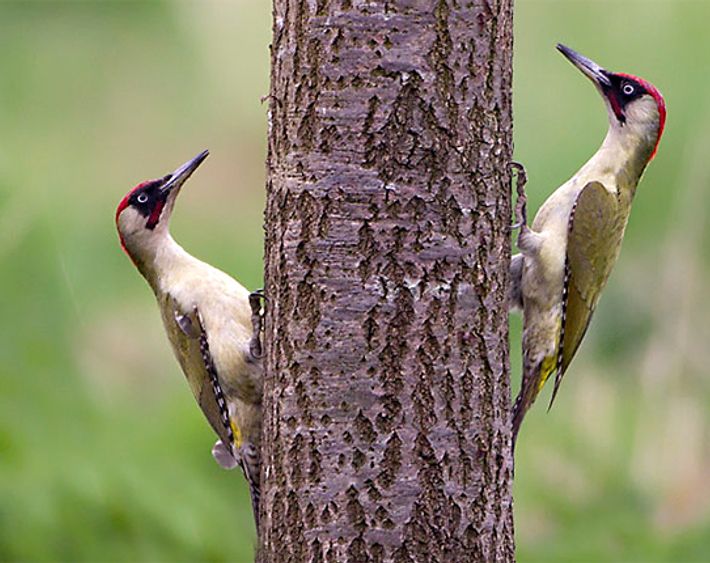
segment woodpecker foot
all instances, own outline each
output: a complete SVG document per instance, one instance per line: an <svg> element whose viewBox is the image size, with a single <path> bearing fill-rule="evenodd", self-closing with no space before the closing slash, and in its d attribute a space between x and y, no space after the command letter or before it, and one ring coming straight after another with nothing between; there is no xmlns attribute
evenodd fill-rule
<svg viewBox="0 0 710 563"><path fill-rule="evenodd" d="M189 314L183 314L175 308L174 312L174 316L176 323L185 336L192 339L198 338L202 332L201 319L199 319L196 308L193 312L196 322L193 322Z"/></svg>
<svg viewBox="0 0 710 563"><path fill-rule="evenodd" d="M527 227L527 214L526 209L527 199L525 191L525 186L527 182L527 174L524 166L520 163L513 161L510 163L512 168L516 173L516 187L517 199L515 207L515 215L516 223L511 228L512 230Z"/></svg>
<svg viewBox="0 0 710 563"><path fill-rule="evenodd" d="M174 312L174 317L177 324L181 331L189 338L195 338L199 335L195 333L192 321L191 320L188 315L184 315L180 314L176 309Z"/></svg>
<svg viewBox="0 0 710 563"><path fill-rule="evenodd" d="M263 323L262 300L267 301L262 288L253 292L249 296L249 301L252 312L251 320L252 319L253 334L249 346L249 351L251 356L256 359L261 359L263 354L261 338L261 334L263 329Z"/></svg>

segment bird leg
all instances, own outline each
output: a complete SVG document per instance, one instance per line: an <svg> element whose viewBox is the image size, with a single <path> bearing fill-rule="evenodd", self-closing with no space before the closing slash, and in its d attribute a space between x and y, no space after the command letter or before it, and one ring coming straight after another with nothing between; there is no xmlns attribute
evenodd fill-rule
<svg viewBox="0 0 710 563"><path fill-rule="evenodd" d="M517 162L512 162L511 165L517 174L516 181L516 185L517 199L515 207L515 214L516 222L511 229L519 228L520 230L517 241L518 248L527 256L534 255L540 246L541 238L539 234L534 232L529 226L527 222L527 212L526 208L527 202L527 198L525 190L525 186L527 182L527 174L523 165Z"/></svg>
<svg viewBox="0 0 710 563"><path fill-rule="evenodd" d="M253 334L249 346L249 351L251 356L256 359L260 359L263 354L261 335L263 328L263 323L262 300L267 301L262 288L253 292L249 296L249 301L252 312L251 321L252 319Z"/></svg>
<svg viewBox="0 0 710 563"><path fill-rule="evenodd" d="M189 338L197 338L199 335L194 331L192 322L188 315L184 315L175 310L174 313L175 320L178 326L185 336Z"/></svg>
<svg viewBox="0 0 710 563"><path fill-rule="evenodd" d="M520 248L521 238L525 240L524 233L528 234L526 206L527 200L525 192L525 186L527 182L527 176L526 171L523 165L514 161L510 164L516 174L516 186L517 198L515 208L515 215L516 223L511 226L511 231L517 228L521 229L518 239L518 245ZM522 289L522 276L524 259L523 254L517 254L511 258L510 269L509 309L512 310L522 310L523 306Z"/></svg>

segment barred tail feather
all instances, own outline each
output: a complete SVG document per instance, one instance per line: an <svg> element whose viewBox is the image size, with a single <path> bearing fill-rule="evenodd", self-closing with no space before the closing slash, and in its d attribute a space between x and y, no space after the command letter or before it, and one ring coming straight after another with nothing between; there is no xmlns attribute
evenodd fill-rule
<svg viewBox="0 0 710 563"><path fill-rule="evenodd" d="M260 464L259 453L254 445L250 443L244 443L240 449L240 464L249 487L256 528L258 533L260 520L259 516L260 492Z"/></svg>
<svg viewBox="0 0 710 563"><path fill-rule="evenodd" d="M225 469L232 469L238 465L242 468L243 473L248 483L257 532L259 528L260 476L260 462L258 453L255 447L249 443L244 443L241 448L227 448L220 439L215 444L212 450L212 454L214 458L221 467Z"/></svg>

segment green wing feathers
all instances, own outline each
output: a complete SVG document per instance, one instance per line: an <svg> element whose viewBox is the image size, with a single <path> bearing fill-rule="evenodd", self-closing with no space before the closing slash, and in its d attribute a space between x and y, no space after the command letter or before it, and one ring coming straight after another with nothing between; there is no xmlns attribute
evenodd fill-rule
<svg viewBox="0 0 710 563"><path fill-rule="evenodd" d="M600 182L590 182L580 192L573 207L568 224L568 235L563 293L563 313L555 383L550 405L554 402L560 383L585 334L602 290L606 284L612 268L618 257L628 215L624 212L616 194L609 192Z"/></svg>
<svg viewBox="0 0 710 563"><path fill-rule="evenodd" d="M182 368L195 399L210 425L222 441L226 444L233 444L233 438L223 397L220 405L219 396L215 391L214 382L216 378L216 372L210 373L208 369L214 370L214 365L211 360L205 361L206 336L197 311L184 311L170 294L165 294L165 306L161 307L165 328L177 358ZM225 414L228 418L225 425Z"/></svg>

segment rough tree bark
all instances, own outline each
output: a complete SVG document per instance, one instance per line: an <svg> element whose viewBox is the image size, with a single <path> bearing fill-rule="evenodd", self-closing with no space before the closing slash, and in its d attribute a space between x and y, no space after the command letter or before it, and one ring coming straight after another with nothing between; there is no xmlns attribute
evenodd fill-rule
<svg viewBox="0 0 710 563"><path fill-rule="evenodd" d="M506 289L508 281L510 208L512 0L274 0L266 225L266 334L261 559L268 562L301 561L511 561L513 552Z"/></svg>

